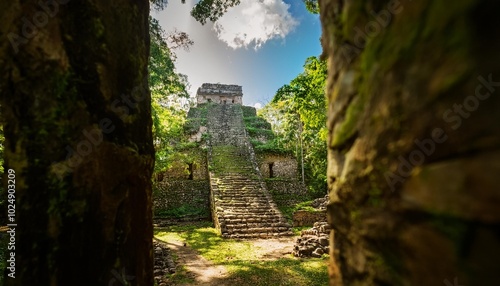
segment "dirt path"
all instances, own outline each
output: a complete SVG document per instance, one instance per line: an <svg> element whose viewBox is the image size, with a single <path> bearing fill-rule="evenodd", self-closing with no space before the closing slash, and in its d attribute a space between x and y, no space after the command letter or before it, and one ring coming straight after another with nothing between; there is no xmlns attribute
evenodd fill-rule
<svg viewBox="0 0 500 286"><path fill-rule="evenodd" d="M297 237L293 236L294 237L288 237L276 239L263 239L253 240L247 241L253 244L257 251L258 258L261 260L275 260L286 256L292 253L294 243Z"/></svg>
<svg viewBox="0 0 500 286"><path fill-rule="evenodd" d="M228 271L224 266L215 264L199 255L196 251L188 246L184 246L183 241L171 240L168 242L164 242L178 257L177 263L186 267L189 276L197 282L183 285L215 285L220 286L224 285L222 281L228 277ZM260 260L275 260L289 255L292 251L294 242L297 237L286 237L288 238L272 239L261 239L247 241L254 245L257 255Z"/></svg>
<svg viewBox="0 0 500 286"><path fill-rule="evenodd" d="M226 277L228 274L227 270L224 266L216 265L199 255L197 251L188 246L184 246L184 242L176 240L171 240L168 242L164 242L178 257L177 264L180 265L185 266L188 272L190 277L197 281L193 284L185 284L188 285L221 285L219 284L214 284L210 281L217 281Z"/></svg>

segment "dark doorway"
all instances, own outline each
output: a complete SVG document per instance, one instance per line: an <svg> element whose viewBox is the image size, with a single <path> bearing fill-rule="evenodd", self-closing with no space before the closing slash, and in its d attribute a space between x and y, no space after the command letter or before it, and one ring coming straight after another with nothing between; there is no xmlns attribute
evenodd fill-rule
<svg viewBox="0 0 500 286"><path fill-rule="evenodd" d="M269 178L273 178L274 176L273 168L274 164L273 162L272 162L268 164L269 166Z"/></svg>
<svg viewBox="0 0 500 286"><path fill-rule="evenodd" d="M193 180L193 163L189 163L188 166L189 175L188 180Z"/></svg>

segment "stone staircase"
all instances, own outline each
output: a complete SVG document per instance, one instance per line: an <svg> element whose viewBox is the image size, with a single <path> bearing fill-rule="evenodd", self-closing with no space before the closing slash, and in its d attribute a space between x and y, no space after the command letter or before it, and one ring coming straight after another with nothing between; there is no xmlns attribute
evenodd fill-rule
<svg viewBox="0 0 500 286"><path fill-rule="evenodd" d="M219 105L213 104L208 107L208 115L209 153L208 157L211 188L211 201L212 215L215 226L224 238L264 238L293 235L291 227L276 206L271 197L259 172L254 153L245 130L243 120L241 108L239 105Z"/></svg>

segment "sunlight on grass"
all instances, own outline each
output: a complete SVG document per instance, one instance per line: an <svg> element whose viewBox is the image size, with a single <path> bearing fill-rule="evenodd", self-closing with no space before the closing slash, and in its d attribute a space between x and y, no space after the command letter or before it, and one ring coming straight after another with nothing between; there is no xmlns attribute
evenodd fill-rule
<svg viewBox="0 0 500 286"><path fill-rule="evenodd" d="M256 260L257 258L251 244L247 242L230 239L222 239L217 233L216 229L212 227L182 226L169 227L167 231L155 231L155 237L161 240L168 241L173 239L185 242L192 248L198 251L200 255L217 264L224 264L231 260Z"/></svg>
<svg viewBox="0 0 500 286"><path fill-rule="evenodd" d="M218 265L224 265L230 274L227 281L234 285L242 286L249 285L256 286L260 285L264 286L271 285L289 286L298 285L328 285L327 262L327 257L312 259L301 259L295 258L291 255L275 260L260 260L257 256L258 250L254 245L247 241L240 241L232 239L223 239L217 235L217 231L207 223L187 226L175 226L155 231L155 237L162 240L167 241L174 239L185 242L192 248L198 251L200 255Z"/></svg>

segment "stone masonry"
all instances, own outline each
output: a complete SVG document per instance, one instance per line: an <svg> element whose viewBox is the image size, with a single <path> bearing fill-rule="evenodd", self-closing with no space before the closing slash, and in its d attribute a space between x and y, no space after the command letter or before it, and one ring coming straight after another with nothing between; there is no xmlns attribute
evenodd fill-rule
<svg viewBox="0 0 500 286"><path fill-rule="evenodd" d="M242 97L243 95L241 86L235 85L216 84L210 83L204 83L197 91L197 103L200 104L204 103L211 102L219 104L242 104Z"/></svg>
<svg viewBox="0 0 500 286"><path fill-rule="evenodd" d="M234 104L211 104L208 111L207 122L209 142L208 160L211 189L211 201L212 215L215 226L224 238L264 238L288 235L293 235L289 224L277 208L270 195L262 178L257 165L254 152L245 130L241 106Z"/></svg>

